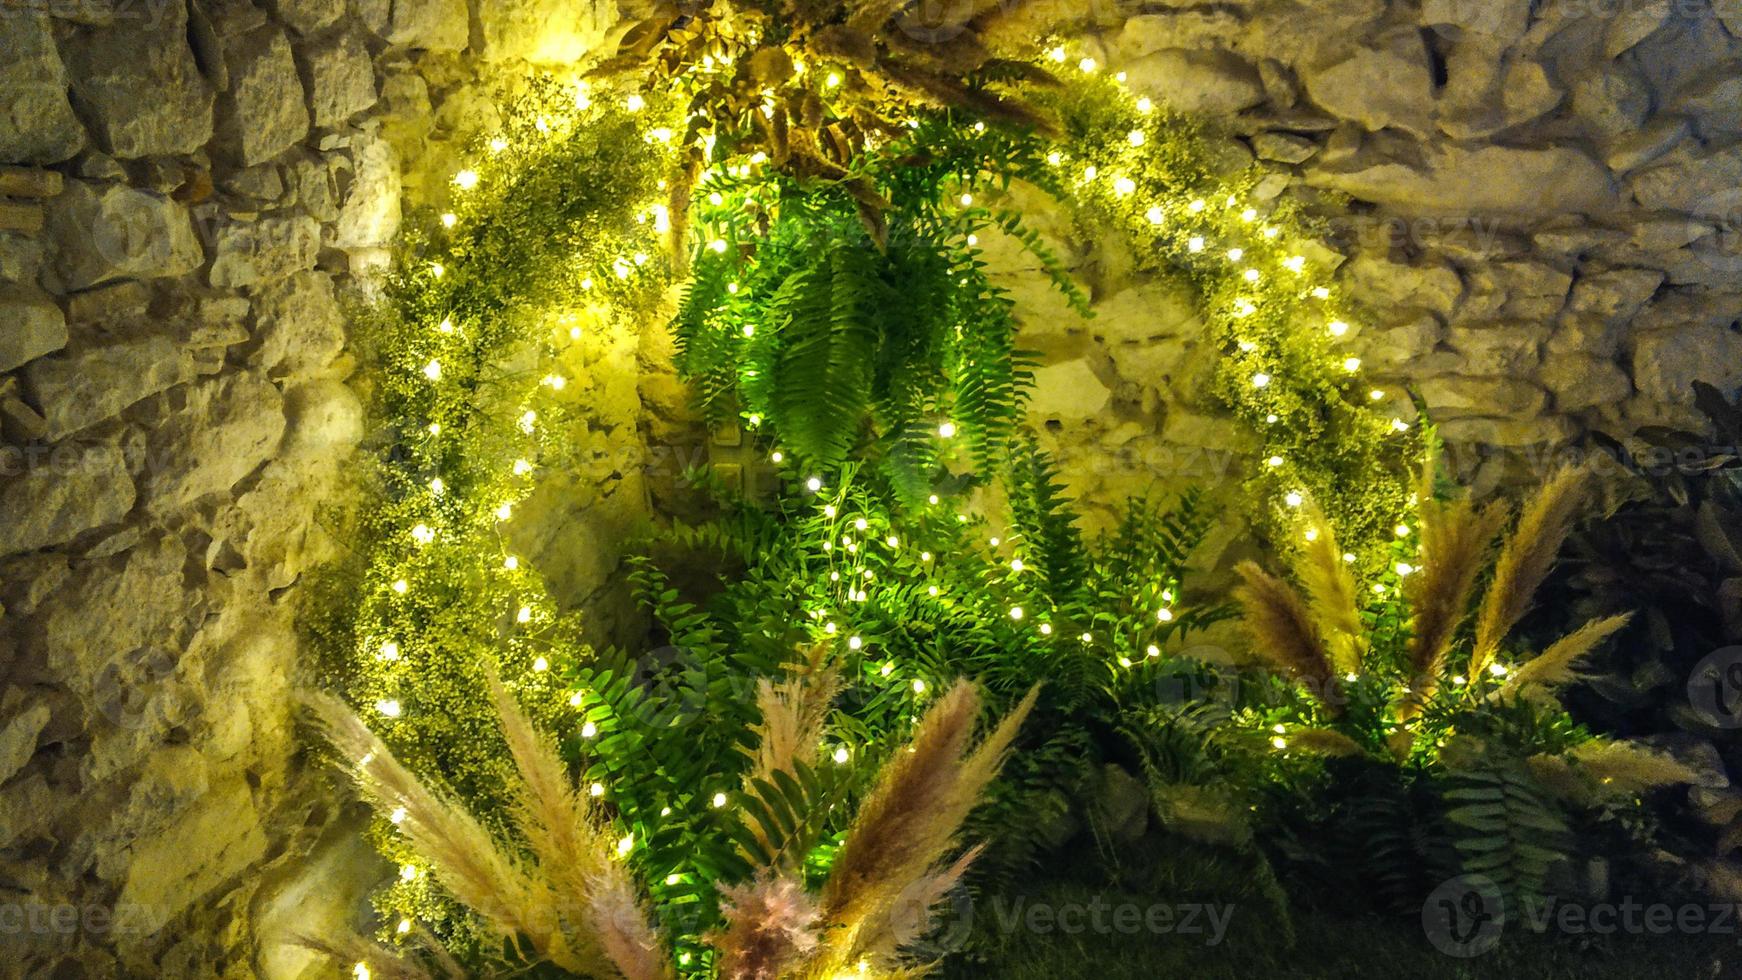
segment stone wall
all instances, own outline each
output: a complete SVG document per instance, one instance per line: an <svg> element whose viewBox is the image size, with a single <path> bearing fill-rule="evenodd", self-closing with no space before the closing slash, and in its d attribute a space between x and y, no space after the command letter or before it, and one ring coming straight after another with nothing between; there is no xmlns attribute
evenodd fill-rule
<svg viewBox="0 0 1742 980"><path fill-rule="evenodd" d="M1545 453L1586 444L1592 431L1625 439L1647 425L1699 426L1690 385L1700 379L1734 391L1742 381L1742 47L1742 5L1729 0L1425 0L1421 3L1356 0L1090 3L1074 44L1145 94L1226 122L1237 136L1224 149L1231 166L1255 160L1271 172L1259 194L1296 196L1331 222L1340 286L1365 312L1345 341L1387 396L1381 407L1412 417L1405 382L1424 398L1465 476L1485 488L1539 474ZM1033 411L1080 495L1102 507L1153 484L1235 486L1246 462L1244 438L1203 395L1213 356L1188 288L1166 279L1134 279L1110 242L1077 242L1069 250L1100 314L1092 322L1075 318L1012 254L1000 254L1009 284L1030 309L1028 341L1045 355ZM1070 223L1058 215L1048 232L1069 243Z"/></svg>
<svg viewBox="0 0 1742 980"><path fill-rule="evenodd" d="M600 0L220 0L0 0L0 749L0 924L11 970L34 975L295 976L318 967L287 935L346 923L378 871L358 839L359 815L299 753L287 697L302 677L296 601L319 564L343 555L343 503L352 450L368 438L344 302L364 298L404 215L443 204L466 137L493 128L502 94L527 62L572 64L622 28L614 5ZM1301 195L1334 220L1342 283L1370 310L1348 342L1385 383L1414 383L1480 479L1497 481L1522 452L1689 418L1690 381L1742 379L1742 260L1731 219L1742 199L1742 119L1735 61L1742 5L1679 0L1531 4L1481 0L1166 3L1131 9L1086 4L1080 43L1156 97L1230 121L1229 165L1256 159L1274 171L1263 193ZM1078 241L1067 215L1035 213L1095 296L1098 318L1075 322L1034 270L998 255L1043 355L1033 418L1093 508L1155 483L1235 486L1244 436L1203 394L1215 357L1184 285L1134 276L1115 245ZM510 530L568 603L598 610L604 634L634 629L616 587L617 542L700 454L661 330L590 337L569 390L589 411L587 465L542 489ZM713 453L737 459L725 433Z"/></svg>
<svg viewBox="0 0 1742 980"><path fill-rule="evenodd" d="M353 452L368 436L346 304L361 301L413 205L440 207L465 139L493 126L499 95L527 58L568 62L594 48L617 19L614 6L538 1L467 8L463 0L95 0L58 3L0 0L0 518L0 932L10 976L301 976L318 961L287 941L293 931L349 928L381 869L360 837L361 815L300 749L289 694L308 678L295 612L308 580L342 552ZM593 603L612 578L616 536L646 512L637 336L608 336L587 345L584 367L602 380L582 397L598 410L589 448L601 464L571 478L584 493L549 491L548 520L515 527L531 554L604 554L605 560L551 568L569 602Z"/></svg>

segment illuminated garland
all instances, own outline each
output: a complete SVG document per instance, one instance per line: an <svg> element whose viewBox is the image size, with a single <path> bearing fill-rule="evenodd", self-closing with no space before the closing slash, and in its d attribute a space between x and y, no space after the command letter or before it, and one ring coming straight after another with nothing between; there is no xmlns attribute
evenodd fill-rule
<svg viewBox="0 0 1742 980"><path fill-rule="evenodd" d="M368 521L369 566L359 583L354 618L336 633L350 648L335 682L379 720L384 737L413 764L440 772L468 801L500 801L502 757L479 683L481 662L500 660L505 679L546 724L584 744L603 735L612 723L597 692L568 684L592 658L531 569L505 546L503 530L540 469L560 465L577 405L570 383L575 348L591 325L647 315L670 275L663 241L674 226L666 188L678 121L657 95L595 96L584 88L544 85L535 100L453 177L456 204L411 241L389 290L391 313L380 331L380 412L398 433L382 471L382 499ZM1046 161L1060 173L1056 185L1085 206L1113 216L1157 264L1184 268L1204 292L1206 314L1228 348L1217 390L1264 438L1262 481L1281 527L1309 493L1352 532L1362 554L1390 554L1386 535L1403 495L1387 463L1408 451L1407 423L1370 414L1360 405L1359 364L1334 347L1343 330L1333 290L1308 267L1301 238L1285 209L1263 216L1242 194L1210 191L1205 173L1183 185L1153 149L1168 144L1165 117L1087 62L1059 106L1081 123ZM403 932L448 912L409 853L386 826L377 831L385 852L402 862L402 880L382 899ZM718 255L729 242L719 230L736 203L724 195L698 210L697 247ZM714 156L713 139L703 140L712 175L753 183L763 158ZM808 627L853 649L856 627L817 608ZM644 800L626 819L627 859L654 829ZM595 796L613 792L596 774L633 767L633 759L595 758L586 766ZM974 247L973 193L982 174L965 174L961 198L967 247ZM1052 624L1014 603L1003 614L1048 637ZM822 500L831 474L789 474ZM693 801L724 805L723 791L693 787ZM955 436L955 421L940 416L933 430L940 441ZM918 673L906 680L915 699L925 694L926 679ZM1169 604L1178 582L1158 593Z"/></svg>

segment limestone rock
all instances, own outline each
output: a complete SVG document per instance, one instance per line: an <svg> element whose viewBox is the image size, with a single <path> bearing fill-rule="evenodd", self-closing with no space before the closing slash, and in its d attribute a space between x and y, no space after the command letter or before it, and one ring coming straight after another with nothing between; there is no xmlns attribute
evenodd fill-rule
<svg viewBox="0 0 1742 980"><path fill-rule="evenodd" d="M1718 18L1670 0L1675 6L1686 8L1666 20L1661 27L1634 46L1628 59L1636 66L1651 87L1657 105L1665 105L1710 68L1734 58L1735 43ZM1647 0L1653 5L1665 0Z"/></svg>
<svg viewBox="0 0 1742 980"><path fill-rule="evenodd" d="M334 361L343 349L345 338L343 318L335 296L332 278L316 272L301 272L263 288L257 297L255 330L259 338L257 364L272 377L308 377L316 375Z"/></svg>
<svg viewBox="0 0 1742 980"><path fill-rule="evenodd" d="M18 7L0 16L0 50L6 53L0 61L0 162L48 164L70 159L85 145L86 135L69 102L67 77L46 16L33 15Z"/></svg>
<svg viewBox="0 0 1742 980"><path fill-rule="evenodd" d="M469 33L468 12L465 0L393 0L387 38L393 44L434 51L457 51L466 48ZM573 8L566 5L542 12L554 20L566 19L575 15ZM542 20L518 24L524 33L535 36L543 31L546 25ZM484 11L494 5L486 4L481 7L480 16L485 16Z"/></svg>
<svg viewBox="0 0 1742 980"><path fill-rule="evenodd" d="M117 904L140 910L139 929L150 935L213 888L242 873L265 857L268 846L262 816L254 809L253 792L240 774L213 787L200 797L199 804L163 833L149 835L137 842L130 855Z"/></svg>
<svg viewBox="0 0 1742 980"><path fill-rule="evenodd" d="M1632 376L1641 395L1655 401L1673 404L1693 404L1693 381L1702 381L1727 389L1742 379L1742 336L1724 327L1707 324L1689 324L1681 327L1656 328L1639 332L1633 340Z"/></svg>
<svg viewBox="0 0 1742 980"><path fill-rule="evenodd" d="M1560 412L1575 412L1621 402L1633 393L1633 384L1624 371L1608 358L1571 354L1558 357L1549 357L1542 366L1541 379L1554 396L1554 407Z"/></svg>
<svg viewBox="0 0 1742 980"><path fill-rule="evenodd" d="M1457 272L1445 264L1406 265L1368 252L1358 256L1346 266L1350 287L1365 301L1391 308L1420 308L1449 318L1463 291L1463 284Z"/></svg>
<svg viewBox="0 0 1742 980"><path fill-rule="evenodd" d="M1147 827L1149 803L1149 787L1116 764L1109 763L1103 767L1091 805L1093 818L1100 831L1113 840L1128 843L1141 839Z"/></svg>
<svg viewBox="0 0 1742 980"><path fill-rule="evenodd" d="M298 33L305 36L313 34L337 21L345 12L345 0L273 0L271 6L281 20Z"/></svg>
<svg viewBox="0 0 1742 980"><path fill-rule="evenodd" d="M1654 269L1622 268L1605 271L1581 277L1573 286L1567 305L1570 312L1595 316L1614 324L1620 324L1630 320L1653 295L1664 281L1664 274Z"/></svg>
<svg viewBox="0 0 1742 980"><path fill-rule="evenodd" d="M1453 144L1432 144L1422 147L1420 160L1360 153L1337 168L1316 167L1305 174L1309 185L1337 189L1357 198L1418 213L1503 214L1526 216L1602 212L1614 205L1615 193L1608 171L1580 150L1562 146L1532 149L1492 146L1471 147Z"/></svg>
<svg viewBox="0 0 1742 980"><path fill-rule="evenodd" d="M0 791L0 846L11 846L43 825L53 820L65 808L66 800L50 788L42 775L33 773Z"/></svg>
<svg viewBox="0 0 1742 980"><path fill-rule="evenodd" d="M60 350L69 341L65 317L58 305L44 293L31 287L0 285L0 372L9 371L38 357Z"/></svg>
<svg viewBox="0 0 1742 980"><path fill-rule="evenodd" d="M1696 216L1722 218L1742 212L1742 145L1702 150L1684 144L1662 157L1654 164L1629 176L1627 184L1635 200L1648 209L1679 211Z"/></svg>
<svg viewBox="0 0 1742 980"><path fill-rule="evenodd" d="M1688 139L1692 129L1689 121L1681 117L1670 116L1654 119L1643 128L1625 133L1614 140L1609 146L1605 159L1610 169L1618 173L1626 173L1659 158Z"/></svg>
<svg viewBox="0 0 1742 980"><path fill-rule="evenodd" d="M1187 113L1231 114L1258 104L1264 100L1264 89L1256 70L1240 58L1227 52L1165 49L1132 61L1125 67L1131 87Z"/></svg>
<svg viewBox="0 0 1742 980"><path fill-rule="evenodd" d="M50 441L113 417L144 398L194 377L192 358L165 336L148 336L35 360L24 369L25 389L45 418Z"/></svg>
<svg viewBox="0 0 1742 980"><path fill-rule="evenodd" d="M1254 435L1249 428L1230 416L1205 414L1180 406L1170 406L1165 418L1161 435L1164 441L1175 445L1236 453L1250 451L1257 443Z"/></svg>
<svg viewBox="0 0 1742 980"><path fill-rule="evenodd" d="M1569 85L1571 114L1594 136L1615 137L1634 131L1644 124L1652 105L1651 92L1646 82L1623 64L1607 64L1594 67L1574 78Z"/></svg>
<svg viewBox="0 0 1742 980"><path fill-rule="evenodd" d="M1663 25L1670 15L1671 0L1645 0L1645 2L1631 2L1617 8L1609 17L1604 36L1604 55L1612 60L1641 42Z"/></svg>
<svg viewBox="0 0 1742 980"><path fill-rule="evenodd" d="M29 761L36 749L39 736L51 717L51 710L48 703L39 701L14 715L0 731L0 784L10 779Z"/></svg>
<svg viewBox="0 0 1742 980"><path fill-rule="evenodd" d="M1572 282L1572 275L1539 261L1494 262L1476 266L1469 273L1470 291L1458 314L1467 321L1500 317L1523 320L1547 320L1558 314L1566 302Z"/></svg>
<svg viewBox="0 0 1742 980"><path fill-rule="evenodd" d="M1712 10L1732 36L1742 37L1742 0L1711 0L1711 6Z"/></svg>
<svg viewBox="0 0 1742 980"><path fill-rule="evenodd" d="M397 233L400 225L401 188L398 163L392 145L374 134L360 134L351 149L353 168L348 190L340 206L329 244L342 249L376 248L388 244Z"/></svg>
<svg viewBox="0 0 1742 980"><path fill-rule="evenodd" d="M1449 58L1449 81L1439 103L1438 128L1456 139L1467 140L1487 137L1538 118L1557 107L1564 94L1554 85L1541 65L1491 42L1466 41L1454 47Z"/></svg>
<svg viewBox="0 0 1742 980"><path fill-rule="evenodd" d="M1419 19L1423 25L1435 28L1454 38L1472 37L1487 38L1510 45L1524 36L1531 10L1523 5L1500 3L1471 3L1466 0L1423 0Z"/></svg>
<svg viewBox="0 0 1742 980"><path fill-rule="evenodd" d="M338 381L326 380L309 382L291 389L285 396L287 431L283 452L285 458L331 459L347 452L361 441L364 427L364 411L361 402L348 386Z"/></svg>
<svg viewBox="0 0 1742 980"><path fill-rule="evenodd" d="M571 65L595 58L619 16L617 3L612 0L501 0L480 5L478 12L483 41L482 56L488 61L519 59L534 63Z"/></svg>
<svg viewBox="0 0 1742 980"><path fill-rule="evenodd" d="M36 282L43 267L43 245L36 237L0 232L0 279L16 282Z"/></svg>
<svg viewBox="0 0 1742 980"><path fill-rule="evenodd" d="M1476 415L1529 417L1539 413L1546 403L1546 393L1534 384L1508 377L1476 377L1451 376L1422 380L1418 387L1431 415L1435 418Z"/></svg>
<svg viewBox="0 0 1742 980"><path fill-rule="evenodd" d="M1355 121L1371 131L1391 127L1418 135L1427 135L1434 106L1433 79L1426 48L1419 32L1410 28L1387 32L1341 61L1316 69L1303 69L1303 82L1310 100L1335 116Z"/></svg>
<svg viewBox="0 0 1742 980"><path fill-rule="evenodd" d="M148 448L153 464L143 484L148 507L157 515L174 512L209 494L226 491L257 468L279 447L286 426L283 399L275 385L256 374L240 374L204 381L185 389L185 397L170 406L171 414L151 430Z"/></svg>
<svg viewBox="0 0 1742 980"><path fill-rule="evenodd" d="M1469 375L1504 376L1526 376L1537 366L1539 346L1546 339L1547 329L1528 323L1501 323L1497 324L1452 324L1446 332L1445 343L1457 356L1459 373Z"/></svg>
<svg viewBox="0 0 1742 980"><path fill-rule="evenodd" d="M325 129L339 128L352 117L375 104L377 94L373 62L360 36L346 30L321 41L309 43L302 48L300 62L308 94L313 126Z"/></svg>
<svg viewBox="0 0 1742 980"><path fill-rule="evenodd" d="M223 51L231 90L219 100L216 131L220 150L241 166L248 167L271 159L302 140L309 130L309 112L289 41L277 27L267 26L224 40Z"/></svg>
<svg viewBox="0 0 1742 980"><path fill-rule="evenodd" d="M1438 432L1445 441L1452 444L1476 444L1508 448L1564 445L1576 435L1577 427L1563 415L1537 417L1469 417L1449 418L1437 423Z"/></svg>
<svg viewBox="0 0 1742 980"><path fill-rule="evenodd" d="M1096 417L1106 410L1112 396L1085 359L1079 359L1039 368L1034 373L1034 388L1027 407L1029 414L1041 419L1078 420Z"/></svg>
<svg viewBox="0 0 1742 980"><path fill-rule="evenodd" d="M74 91L105 151L121 159L192 154L212 138L214 93L200 72L188 42L185 6L170 4L161 9L172 13L142 29L137 22L118 22L113 26L86 28L77 32L68 44L68 63Z"/></svg>
<svg viewBox="0 0 1742 980"><path fill-rule="evenodd" d="M214 244L214 257L209 273L210 284L216 288L248 287L276 281L297 272L313 268L320 245L320 224L311 216L266 217L256 221L231 223L218 228Z"/></svg>
<svg viewBox="0 0 1742 980"><path fill-rule="evenodd" d="M1288 163L1300 163L1318 152L1318 145L1312 141L1302 137L1281 133L1267 132L1256 134L1252 141L1255 154L1259 159Z"/></svg>
<svg viewBox="0 0 1742 980"><path fill-rule="evenodd" d="M113 444L76 445L65 444L46 457L26 462L23 472L0 483L0 555L29 551L69 541L86 531L121 521L134 506L135 492L122 451Z"/></svg>
<svg viewBox="0 0 1742 980"><path fill-rule="evenodd" d="M1742 104L1742 63L1733 60L1713 66L1690 80L1673 101L1671 108L1691 118L1695 128L1704 140L1713 141L1742 135L1742 113L1737 110Z"/></svg>
<svg viewBox="0 0 1742 980"><path fill-rule="evenodd" d="M1139 14L1126 19L1111 46L1110 55L1123 64L1164 49L1236 49L1243 30L1243 18L1231 9L1204 8Z"/></svg>
<svg viewBox="0 0 1742 980"><path fill-rule="evenodd" d="M56 271L66 289L81 289L115 278L151 278L182 275L195 269L204 261L204 253L186 210L171 200L122 186L99 187L80 181L68 181L62 194L50 202L47 225Z"/></svg>

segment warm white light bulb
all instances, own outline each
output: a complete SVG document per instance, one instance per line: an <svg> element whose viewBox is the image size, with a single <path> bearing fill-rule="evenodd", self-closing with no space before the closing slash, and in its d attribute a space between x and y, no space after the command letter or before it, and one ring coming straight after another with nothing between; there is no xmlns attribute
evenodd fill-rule
<svg viewBox="0 0 1742 980"><path fill-rule="evenodd" d="M463 190L472 190L479 184L479 176L475 170L465 169L456 173L453 179L456 186Z"/></svg>

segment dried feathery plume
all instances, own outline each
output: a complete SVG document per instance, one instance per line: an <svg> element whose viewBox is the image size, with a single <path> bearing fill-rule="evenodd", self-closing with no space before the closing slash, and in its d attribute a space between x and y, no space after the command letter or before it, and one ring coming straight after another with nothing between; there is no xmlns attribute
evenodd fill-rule
<svg viewBox="0 0 1742 980"><path fill-rule="evenodd" d="M611 965L627 980L668 980L672 973L659 938L650 924L651 919L638 894L626 868L613 860L589 883L589 918L598 935L600 944Z"/></svg>
<svg viewBox="0 0 1742 980"><path fill-rule="evenodd" d="M505 936L526 935L543 954L565 967L581 965L568 960L566 942L541 907L544 896L518 860L502 850L472 815L430 790L392 755L387 746L342 702L325 694L304 694L301 699L322 734L344 758L356 783L379 809L393 818L399 831L428 862L435 877L456 899L474 911L492 928Z"/></svg>
<svg viewBox="0 0 1742 980"><path fill-rule="evenodd" d="M1634 796L1653 789L1698 782L1699 773L1668 755L1631 742L1595 739L1576 746L1566 755L1538 755L1526 760L1533 775L1554 797L1591 806L1602 800Z"/></svg>
<svg viewBox="0 0 1742 980"><path fill-rule="evenodd" d="M1331 757L1347 757L1363 755L1366 751L1361 745L1342 733L1331 729L1313 728L1290 732L1285 741L1290 750Z"/></svg>
<svg viewBox="0 0 1742 980"><path fill-rule="evenodd" d="M1698 783L1701 777L1699 772L1668 754L1634 742L1599 739L1593 739L1574 747L1570 755L1603 785L1621 787L1624 791L1637 792L1668 786Z"/></svg>
<svg viewBox="0 0 1742 980"><path fill-rule="evenodd" d="M487 678L489 691L498 714L503 734L515 763L517 778L513 780L512 812L517 825L538 862L539 877L548 887L552 915L564 926L571 945L571 960L590 965L586 973L604 973L605 959L598 937L590 931L585 913L591 883L612 865L613 844L587 798L577 791L552 741L540 733L491 669Z"/></svg>
<svg viewBox="0 0 1742 980"><path fill-rule="evenodd" d="M1254 562L1244 561L1235 568L1243 583L1233 592L1244 613L1244 625L1253 642L1255 652L1276 670L1307 683L1312 690L1322 695L1335 673L1323 639L1298 591L1282 580L1266 572ZM1326 700L1325 707L1335 712L1338 706Z"/></svg>
<svg viewBox="0 0 1742 980"><path fill-rule="evenodd" d="M965 852L946 868L923 876L897 895L887 913L868 920L857 936L856 948L849 958L885 966L895 963L901 948L922 939L936 927L938 907L956 886L969 868L984 850L984 845L976 845Z"/></svg>
<svg viewBox="0 0 1742 980"><path fill-rule="evenodd" d="M1037 684L970 756L963 758L979 709L979 697L973 684L961 680L940 698L922 720L912 741L886 764L853 821L822 894L826 947L822 958L826 964L847 964L867 955L866 940L880 943L895 930L888 918L903 893L930 874L951 846L961 825L999 769L1016 734L1038 697Z"/></svg>
<svg viewBox="0 0 1742 980"><path fill-rule="evenodd" d="M1305 591L1320 634L1324 638L1333 668L1340 674L1359 673L1364 647L1364 636L1356 594L1356 583L1348 562L1344 561L1334 529L1315 503L1309 501L1303 506L1308 529L1296 571Z"/></svg>
<svg viewBox="0 0 1742 980"><path fill-rule="evenodd" d="M351 934L328 938L297 932L288 938L292 944L326 956L345 967L361 964L366 967L371 980L433 980L433 975L420 964L403 956L400 952ZM464 974L452 973L445 976L460 977Z"/></svg>
<svg viewBox="0 0 1742 980"><path fill-rule="evenodd" d="M1587 470L1570 465L1561 469L1535 494L1523 510L1517 527L1503 546L1479 614L1470 668L1473 675L1485 669L1510 631L1529 609L1533 596L1546 577L1586 497Z"/></svg>
<svg viewBox="0 0 1742 980"><path fill-rule="evenodd" d="M1474 583L1485 562L1491 543L1508 516L1505 507L1497 502L1478 510L1467 500L1446 502L1424 499L1420 503L1421 567L1406 580L1408 597L1413 614L1409 654L1413 687L1400 706L1401 717L1412 718L1436 687L1455 633L1467 616Z"/></svg>
<svg viewBox="0 0 1742 980"><path fill-rule="evenodd" d="M746 776L746 786L757 780L767 780L776 771L794 773L797 762L809 766L815 765L831 704L840 687L837 668L826 666L814 647L806 653L806 661L795 674L776 684L767 679L759 679L756 698L762 719L752 730L756 746L752 754L752 765Z"/></svg>
<svg viewBox="0 0 1742 980"><path fill-rule="evenodd" d="M1513 670L1495 695L1500 698L1511 697L1531 685L1551 688L1577 679L1577 663L1604 640L1621 629L1630 621L1632 614L1627 613L1593 620L1553 643L1540 655L1525 662Z"/></svg>
<svg viewBox="0 0 1742 980"><path fill-rule="evenodd" d="M793 965L818 945L816 924L819 914L815 901L796 879L764 872L748 883L722 886L721 912L727 927L707 937L707 942L720 952L719 971L723 980L777 980L788 975Z"/></svg>

